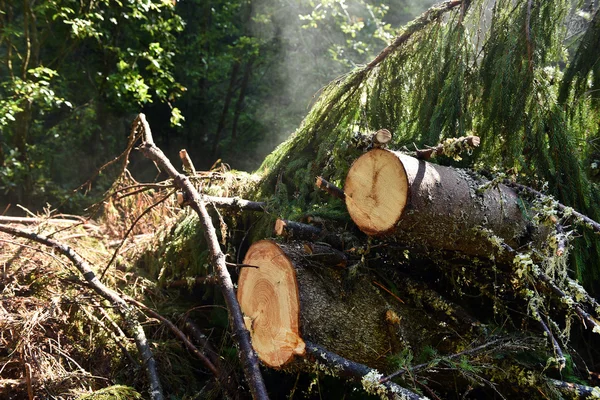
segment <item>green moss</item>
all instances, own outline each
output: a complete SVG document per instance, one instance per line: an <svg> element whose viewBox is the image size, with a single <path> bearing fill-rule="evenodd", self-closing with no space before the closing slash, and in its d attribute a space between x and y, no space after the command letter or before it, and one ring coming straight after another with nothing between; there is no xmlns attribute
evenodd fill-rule
<svg viewBox="0 0 600 400"><path fill-rule="evenodd" d="M79 397L77 400L142 400L143 396L133 388L128 386L120 385L114 385L93 392Z"/></svg>

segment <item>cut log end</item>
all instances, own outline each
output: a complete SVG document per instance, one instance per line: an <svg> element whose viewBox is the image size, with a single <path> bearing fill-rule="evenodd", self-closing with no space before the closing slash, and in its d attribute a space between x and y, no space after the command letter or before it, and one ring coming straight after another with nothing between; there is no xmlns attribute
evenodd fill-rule
<svg viewBox="0 0 600 400"><path fill-rule="evenodd" d="M372 139L374 144L382 146L387 144L392 140L393 136L391 132L389 130L385 129L380 129L373 135L373 139Z"/></svg>
<svg viewBox="0 0 600 400"><path fill-rule="evenodd" d="M394 228L400 219L406 206L409 195L409 184L407 175L403 165L396 155L385 150L375 149L361 156L354 162L349 171L345 182L346 204L351 217L361 231L371 235L383 234Z"/></svg>
<svg viewBox="0 0 600 400"><path fill-rule="evenodd" d="M274 229L274 233L278 236L282 236L285 234L286 222L285 220L281 219L277 219L275 225Z"/></svg>
<svg viewBox="0 0 600 400"><path fill-rule="evenodd" d="M280 368L292 361L295 355L304 355L305 345L300 335L299 326L300 305L296 274L291 261L276 243L268 240L264 240L254 244L248 252L244 260L244 264L256 265L260 267L243 269L240 275L238 292L237 296L242 310L245 316L246 326L251 333L253 346L262 362L271 368Z"/></svg>

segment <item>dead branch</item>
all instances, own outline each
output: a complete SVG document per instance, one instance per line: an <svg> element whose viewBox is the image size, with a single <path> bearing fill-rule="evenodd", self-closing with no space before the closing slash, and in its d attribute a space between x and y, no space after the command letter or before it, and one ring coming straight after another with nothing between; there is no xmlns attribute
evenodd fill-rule
<svg viewBox="0 0 600 400"><path fill-rule="evenodd" d="M45 223L53 225L68 225L69 227L78 226L82 226L89 229L96 230L96 231L100 229L99 227L90 223L84 222L80 220L64 218L48 218L26 217L16 217L0 216L0 223L5 224L21 224L25 225L30 224L38 224Z"/></svg>
<svg viewBox="0 0 600 400"><path fill-rule="evenodd" d="M159 320L170 329L172 333L180 339L188 349L191 352L202 361L205 365L218 380L220 377L220 373L209 359L193 345L181 330L180 330L170 321L155 311L151 309L142 303L128 296L123 295L124 300L134 305L139 308L148 315Z"/></svg>
<svg viewBox="0 0 600 400"><path fill-rule="evenodd" d="M214 284L218 284L216 277L212 275L204 276L197 277L193 280L183 279L167 282L165 286L168 288L172 288L185 287L189 288L193 287L197 285L208 284L210 285Z"/></svg>
<svg viewBox="0 0 600 400"><path fill-rule="evenodd" d="M306 341L306 358L311 361L321 364L324 368L319 369L334 376L338 376L352 380L361 382L363 388L367 393L380 395L391 399L400 398L410 400L426 400L427 398L417 394L393 382L380 382L382 375L378 371L363 364L357 363L337 355L314 343Z"/></svg>
<svg viewBox="0 0 600 400"><path fill-rule="evenodd" d="M548 379L547 382L556 387L561 393L569 398L574 399L594 399L598 397L598 388L584 385L580 384L567 382L554 379Z"/></svg>
<svg viewBox="0 0 600 400"><path fill-rule="evenodd" d="M546 335L550 341L553 347L556 357L555 357L558 364L559 370L560 372L564 368L566 364L566 360L563 353L559 343L558 342L552 332L547 325L543 320L541 315L537 309L534 309L533 312L534 317L540 324Z"/></svg>
<svg viewBox="0 0 600 400"><path fill-rule="evenodd" d="M385 148L390 141L391 143L391 141L393 137L392 133L387 129L381 129L377 131L372 135L372 141L371 146L374 148Z"/></svg>
<svg viewBox="0 0 600 400"><path fill-rule="evenodd" d="M123 316L127 329L134 338L139 352L141 356L145 366L150 385L149 393L152 400L163 400L164 398L155 360L152 352L148 344L145 334L141 325L137 319L135 310L124 301L123 298L111 289L105 286L95 275L89 263L71 248L57 241L38 234L32 233L4 225L0 225L0 231L7 233L11 235L28 239L42 244L51 247L70 260L79 271L92 289L99 295L110 302L119 312Z"/></svg>
<svg viewBox="0 0 600 400"><path fill-rule="evenodd" d="M128 358L132 365L138 364L134 358L131 355L123 343L123 339L119 336L112 330L101 320L97 317L91 312L86 309L86 307L81 307L81 308L88 318L107 332L126 357ZM104 308L99 308L102 310Z"/></svg>
<svg viewBox="0 0 600 400"><path fill-rule="evenodd" d="M581 220L587 226L595 232L600 233L600 223L597 222L586 216L559 202L556 203L557 207L563 214L572 215L577 219ZM530 187L508 180L504 180L504 184L508 186L512 187L518 191L516 192L526 192L537 197L541 199L545 199L551 197L540 192Z"/></svg>
<svg viewBox="0 0 600 400"><path fill-rule="evenodd" d="M417 149L415 157L422 160L427 160L437 155L442 154L451 157L458 157L458 154L463 151L470 151L476 147L478 147L480 143L480 138L477 136L466 136L468 137L452 138L448 139L434 147L426 149Z"/></svg>
<svg viewBox="0 0 600 400"><path fill-rule="evenodd" d="M112 263L116 258L121 248L125 242L128 236L132 231L136 225L141 219L144 216L148 213L155 207L159 205L169 198L173 192L172 190L165 196L147 208L139 215L126 232L122 240L113 253L113 255L103 270L100 276L100 280L102 280L105 274Z"/></svg>
<svg viewBox="0 0 600 400"><path fill-rule="evenodd" d="M267 204L264 202L258 202L247 200L241 199L237 197L230 198L204 195L206 202L218 208L222 208L226 209L235 210L247 211L264 212L266 208Z"/></svg>
<svg viewBox="0 0 600 400"><path fill-rule="evenodd" d="M239 355L241 359L245 375L249 383L251 392L255 399L268 399L266 388L258 364L258 359L251 345L249 333L245 326L243 317L225 261L225 256L220 247L211 218L207 212L204 199L185 175L179 173L165 155L154 143L149 125L144 114L139 114L133 124L135 129L142 129L142 143L140 149L145 156L156 163L173 179L175 184L184 194L190 205L198 215L200 222L204 229L204 234L224 297L230 315L233 331L232 336L240 348Z"/></svg>
<svg viewBox="0 0 600 400"><path fill-rule="evenodd" d="M321 189L327 192L334 197L339 198L337 199L345 200L345 195L343 190L332 184L319 175L316 180L316 186Z"/></svg>
<svg viewBox="0 0 600 400"><path fill-rule="evenodd" d="M444 358L447 360L450 360L458 358L465 355L476 353L489 347L496 344L502 345L505 339L496 339L485 343L479 346L465 350L461 352L453 354ZM389 375L380 379L379 383L385 383L398 376L400 376L407 372L419 371L430 366L432 364L428 362L429 363L425 363L410 367L407 369L400 369Z"/></svg>
<svg viewBox="0 0 600 400"><path fill-rule="evenodd" d="M591 326L593 332L600 334L600 322L585 311L582 308L579 303L556 285L549 276L542 272L537 265L533 265L531 269L534 277L540 282L558 298L562 304L573 310L581 318L583 325L587 328L586 322ZM598 304L581 286L579 289L579 295L592 304ZM500 245L513 256L517 256L518 252L504 242ZM573 281L569 280L569 284L573 285Z"/></svg>
<svg viewBox="0 0 600 400"><path fill-rule="evenodd" d="M181 149L179 153L180 158L183 164L184 170L190 176L195 176L196 174L196 170L193 163L186 150L187 149Z"/></svg>
<svg viewBox="0 0 600 400"><path fill-rule="evenodd" d="M278 236L284 236L291 239L302 240L314 240L318 238L322 231L322 229L313 225L310 225L298 222L280 219L277 219L275 225L274 229L274 233Z"/></svg>

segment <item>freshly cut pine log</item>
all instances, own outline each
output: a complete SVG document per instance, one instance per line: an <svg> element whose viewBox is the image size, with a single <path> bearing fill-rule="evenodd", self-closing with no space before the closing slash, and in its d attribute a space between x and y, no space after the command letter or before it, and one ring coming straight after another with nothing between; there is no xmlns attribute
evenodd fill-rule
<svg viewBox="0 0 600 400"><path fill-rule="evenodd" d="M489 239L491 233L511 246L518 246L532 239L532 231L521 210L517 194L510 188L501 184L484 186L488 182L475 177L464 170L432 164L400 153L383 149L375 149L359 157L350 168L345 183L346 205L352 219L363 232L373 236L394 235L400 239L421 248L457 251L467 254L490 257L497 253L498 248Z"/></svg>
<svg viewBox="0 0 600 400"><path fill-rule="evenodd" d="M273 368L291 367L295 358L305 356L305 340L316 343L341 356L374 368L386 368L386 356L400 343L409 347L413 345L420 347L424 339L422 332L428 331L428 338L435 337L435 323L420 311L399 303L396 299L376 287L367 278L357 278L349 288L343 279L343 269L314 260L306 246L299 242L283 244L268 240L263 240L252 244L243 262L259 267L242 269L238 283L238 297L247 327L251 334L253 346L263 364ZM390 321L389 315L396 315L396 319Z"/></svg>

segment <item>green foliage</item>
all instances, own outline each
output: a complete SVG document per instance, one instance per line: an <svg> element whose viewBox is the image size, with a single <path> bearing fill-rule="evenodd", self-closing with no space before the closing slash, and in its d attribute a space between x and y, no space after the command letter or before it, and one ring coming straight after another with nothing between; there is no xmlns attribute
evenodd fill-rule
<svg viewBox="0 0 600 400"><path fill-rule="evenodd" d="M47 201L78 203L69 193L89 177L100 166L123 148L131 113L151 102L170 104L183 93L184 87L175 81L174 74L175 35L184 28L183 20L176 15L172 1L144 1L126 2L61 0L38 2L5 2L0 1L0 79L0 189L10 201L31 205ZM174 125L181 124L184 118L176 107L171 106L171 120ZM74 159L82 164L79 169L72 169Z"/></svg>
<svg viewBox="0 0 600 400"><path fill-rule="evenodd" d="M141 394L131 387L122 385L114 385L93 392L79 397L78 400L139 400L143 399Z"/></svg>

